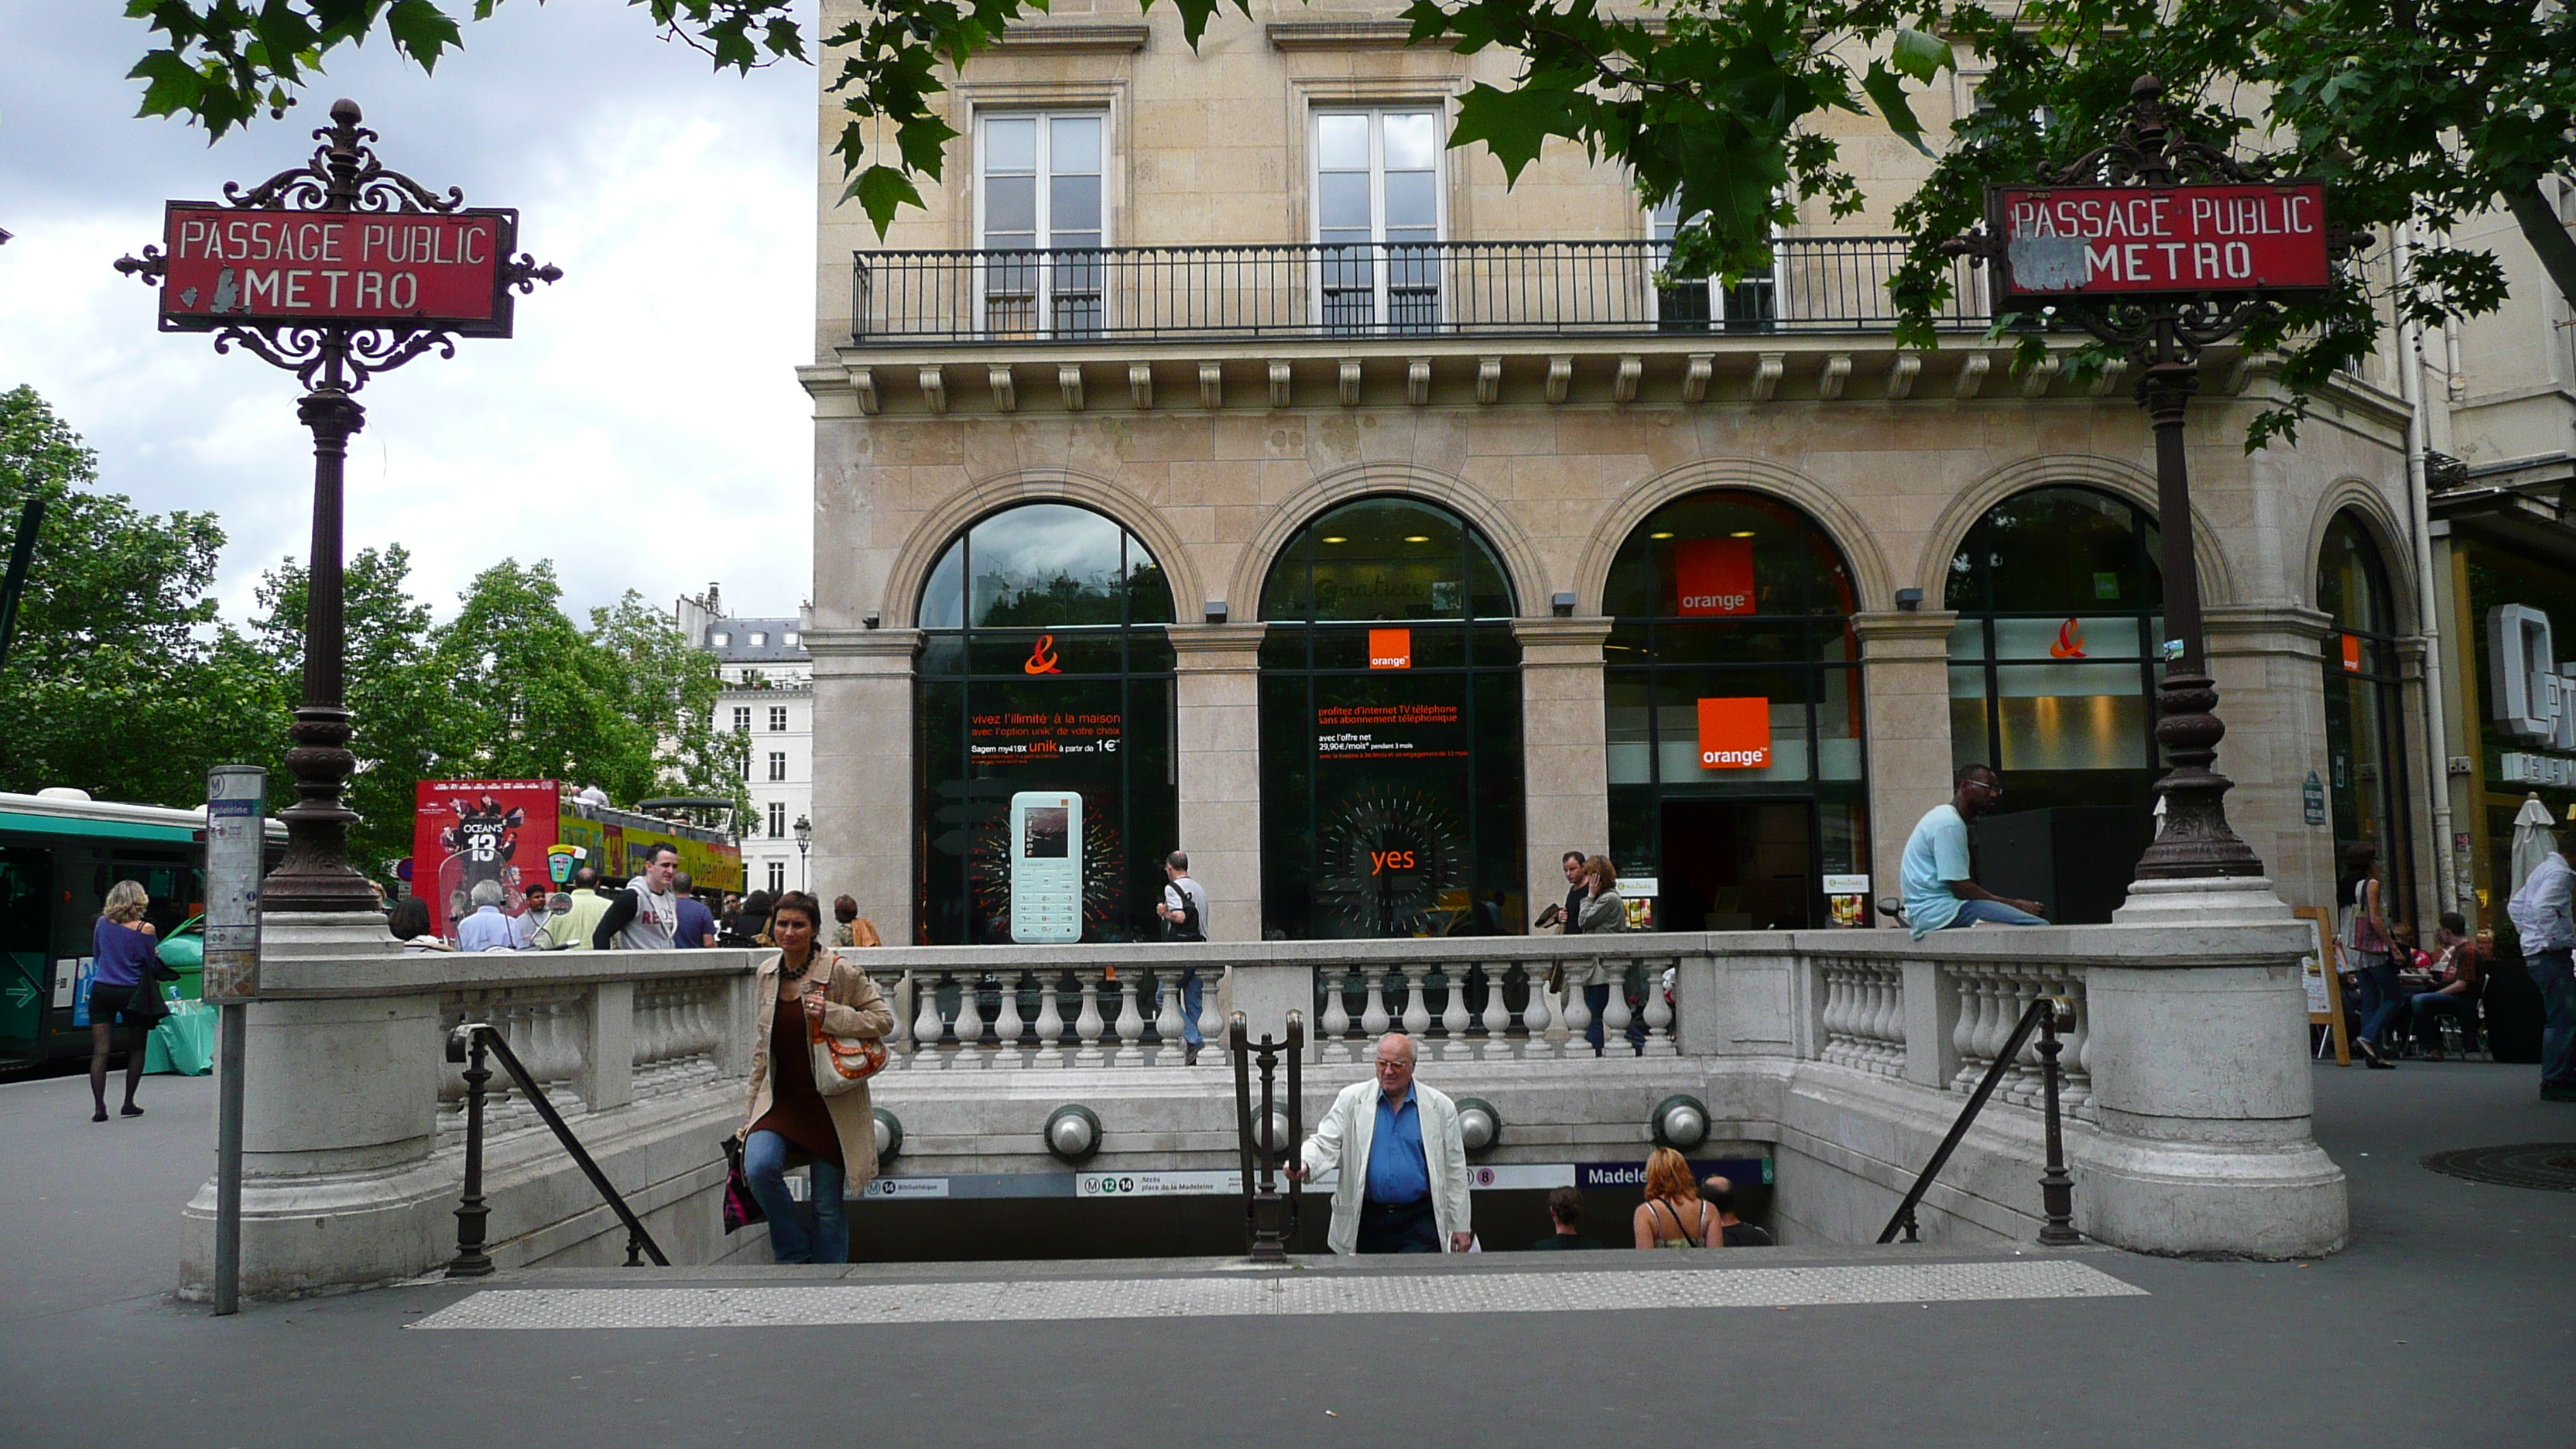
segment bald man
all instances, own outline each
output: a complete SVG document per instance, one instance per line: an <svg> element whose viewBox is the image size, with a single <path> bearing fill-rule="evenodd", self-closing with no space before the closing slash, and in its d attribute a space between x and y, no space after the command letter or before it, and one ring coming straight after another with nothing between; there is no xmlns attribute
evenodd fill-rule
<svg viewBox="0 0 2576 1449"><path fill-rule="evenodd" d="M1342 1090L1288 1172L1299 1181L1338 1169L1328 1243L1335 1253L1466 1252L1473 1242L1467 1167L1457 1109L1449 1096L1414 1079L1417 1052L1412 1039L1393 1031L1378 1041L1372 1077Z"/></svg>

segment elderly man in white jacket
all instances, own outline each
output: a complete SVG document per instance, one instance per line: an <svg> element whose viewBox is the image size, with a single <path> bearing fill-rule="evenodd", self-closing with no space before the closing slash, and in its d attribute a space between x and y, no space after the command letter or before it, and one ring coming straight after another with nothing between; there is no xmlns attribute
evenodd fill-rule
<svg viewBox="0 0 2576 1449"><path fill-rule="evenodd" d="M1457 1110L1449 1096L1414 1080L1416 1049L1410 1037L1396 1031L1380 1039L1373 1079L1356 1083L1340 1092L1315 1133L1302 1146L1300 1163L1290 1166L1290 1175L1304 1179L1338 1167L1328 1243L1339 1254L1417 1252L1467 1252L1473 1241L1467 1166Z"/></svg>

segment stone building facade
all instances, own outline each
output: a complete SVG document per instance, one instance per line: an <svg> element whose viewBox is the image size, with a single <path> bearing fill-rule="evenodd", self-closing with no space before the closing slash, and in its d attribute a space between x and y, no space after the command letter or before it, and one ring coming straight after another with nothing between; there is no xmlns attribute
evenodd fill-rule
<svg viewBox="0 0 2576 1449"><path fill-rule="evenodd" d="M804 889L812 879L809 860L794 836L795 822L810 819L813 807L813 660L804 647L802 617L749 617L726 613L719 586L712 583L704 596L682 596L675 606L675 621L693 646L712 655L721 684L711 723L716 731L743 737L743 779L752 806L740 829L746 891Z"/></svg>
<svg viewBox="0 0 2576 1449"><path fill-rule="evenodd" d="M1561 851L1603 852L1655 883L1656 923L1684 929L1824 924L1895 888L1901 844L1963 759L1999 756L2027 818L1983 835L1981 868L2101 920L2149 835L2157 537L2152 444L2125 377L2078 382L2060 361L2017 373L1971 297L1931 354L1895 348L1882 286L1913 154L1862 122L1846 136L1873 211L1789 232L1775 274L1728 285L1660 281L1657 223L1619 173L1554 147L1511 188L1483 149L1445 147L1456 97L1507 62L1404 47L1395 6L1220 13L1194 54L1169 11L1056 8L955 78L946 177L880 241L822 159L816 361L799 372L816 411L814 877L846 885L891 941L995 940L1010 793L1078 787L1102 869L1089 930L1146 936L1160 853L1188 849L1218 938L1518 930L1563 891ZM2245 454L2245 423L2276 392L2260 360L2213 350L2188 434L2210 652L2223 693L2231 817L2293 904L2330 905L2338 843L2378 838L2428 892L2429 793L2398 766L2424 755L2405 402L2392 369L2339 380L2290 446ZM2356 539L2387 580L2391 759L2335 794L2328 698L2340 627L2317 593L2328 538ZM1936 128L1967 103L1973 75L1916 108Z"/></svg>

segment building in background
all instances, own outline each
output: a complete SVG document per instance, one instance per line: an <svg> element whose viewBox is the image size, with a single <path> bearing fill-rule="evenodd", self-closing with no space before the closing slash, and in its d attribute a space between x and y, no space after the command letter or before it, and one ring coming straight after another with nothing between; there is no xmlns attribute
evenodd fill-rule
<svg viewBox="0 0 2576 1449"><path fill-rule="evenodd" d="M715 706L714 729L745 738L744 787L753 804L742 824L742 857L746 890L809 889L813 884L795 832L797 821L810 821L813 809L813 663L804 645L800 617L741 617L725 614L718 584L711 583L704 597L682 596L675 609L679 626L692 644L714 656L723 685Z"/></svg>

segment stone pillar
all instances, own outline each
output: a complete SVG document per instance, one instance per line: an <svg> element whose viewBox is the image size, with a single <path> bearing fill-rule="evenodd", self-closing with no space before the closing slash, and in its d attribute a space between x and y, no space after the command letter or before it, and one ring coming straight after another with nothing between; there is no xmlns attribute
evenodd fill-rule
<svg viewBox="0 0 2576 1449"><path fill-rule="evenodd" d="M833 630L807 632L803 642L814 659L813 842L810 879L826 899L846 891L888 944L911 944L915 939L915 849L912 664L922 638L919 630Z"/></svg>
<svg viewBox="0 0 2576 1449"><path fill-rule="evenodd" d="M1209 893L1209 938L1214 941L1259 941L1262 936L1262 881L1258 651L1266 629L1261 623L1167 626L1175 653L1179 848L1190 854L1191 874ZM1167 847L1139 841L1135 848L1158 855Z"/></svg>
<svg viewBox="0 0 2576 1449"><path fill-rule="evenodd" d="M1522 743L1525 802L1524 920L1566 893L1559 861L1567 849L1601 854L1609 851L1603 662L1611 620L1596 618L1520 619L1514 627L1522 649Z"/></svg>
<svg viewBox="0 0 2576 1449"><path fill-rule="evenodd" d="M2219 715L2227 727L2215 768L2234 783L2224 802L2230 826L2261 860L2281 898L2292 905L2332 907L2336 870L2331 823L2309 826L2304 821L2302 790L2311 770L2331 783L2324 712L2323 643L2333 636L2331 619L2319 611L2288 605L2209 607L2204 618L2207 657L2220 692Z"/></svg>
<svg viewBox="0 0 2576 1449"><path fill-rule="evenodd" d="M1873 897L1900 894L1900 861L1907 838L1921 814L1951 798L1953 761L1948 671L1949 641L1958 616L1948 611L1861 613L1852 619L1863 653ZM1879 922L1872 904L1870 921Z"/></svg>

